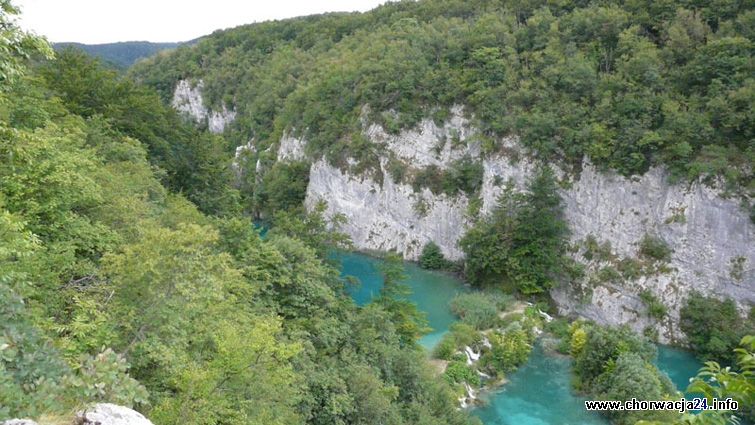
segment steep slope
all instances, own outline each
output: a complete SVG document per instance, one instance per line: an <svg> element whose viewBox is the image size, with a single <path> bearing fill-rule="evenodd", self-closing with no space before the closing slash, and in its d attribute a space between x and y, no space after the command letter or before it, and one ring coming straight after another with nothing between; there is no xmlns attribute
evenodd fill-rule
<svg viewBox="0 0 755 425"><path fill-rule="evenodd" d="M307 189L285 195L312 208L320 199L328 202L328 213L346 215L346 229L359 249L396 250L415 260L426 243L433 240L451 260L462 258L457 242L471 224L492 209L501 186L511 179L520 188L538 163L547 163L560 174L574 258L585 266L585 277L563 284L551 294L562 311L579 313L603 323L631 323L636 330L659 328L661 341L680 340L679 310L692 289L714 297L735 298L744 314L755 299L753 204L754 122L750 112L753 92L753 8L735 1L714 7L683 2L641 4L634 2L568 3L425 1L391 3L364 14L323 15L242 27L218 33L192 48L183 48L137 67L131 74L156 88L179 108L188 86L193 107L182 109L221 132L238 146L236 164L242 171L239 184L249 209L264 216L288 182ZM668 307L670 313L663 319L652 318L639 295L648 292ZM669 254L651 256L647 244L656 244ZM309 174L293 173L303 161Z"/></svg>

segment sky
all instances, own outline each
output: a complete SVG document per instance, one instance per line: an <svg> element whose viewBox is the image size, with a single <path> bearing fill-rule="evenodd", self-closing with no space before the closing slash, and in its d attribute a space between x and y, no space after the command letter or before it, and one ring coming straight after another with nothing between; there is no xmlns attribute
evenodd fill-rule
<svg viewBox="0 0 755 425"><path fill-rule="evenodd" d="M367 11L386 1L384 0L169 0L13 0L12 4L22 8L20 21L21 27L47 37L51 42L80 42L89 44L106 43L121 41L141 41L164 42L187 41L217 30L250 23L334 11Z"/></svg>

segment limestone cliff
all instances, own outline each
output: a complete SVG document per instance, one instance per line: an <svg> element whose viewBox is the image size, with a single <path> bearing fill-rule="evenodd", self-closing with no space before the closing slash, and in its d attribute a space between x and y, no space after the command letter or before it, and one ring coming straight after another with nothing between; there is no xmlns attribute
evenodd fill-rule
<svg viewBox="0 0 755 425"><path fill-rule="evenodd" d="M566 219L570 227L574 258L585 265L587 272L582 281L558 287L551 293L561 313L581 315L604 324L628 324L638 331L655 329L661 342L682 340L683 336L678 328L679 310L690 291L695 290L709 296L735 298L743 310L755 302L755 226L736 200L723 198L716 190L698 183L670 184L665 170L656 167L644 175L627 178L611 172L601 172L586 160L579 175L568 175L552 165L562 180ZM389 161L397 160L414 169L432 166L444 169L461 158L468 157L483 164L483 185L476 197L483 215L493 210L504 183L509 181L522 188L536 166L514 137L499 141L502 146L495 155L483 154L474 128L464 114L463 106L454 106L446 123L440 124L426 118L414 128L393 134L362 117L363 135L380 147L379 173L383 179L350 173L347 167L337 167L320 158L313 158L305 205L311 209L320 199L328 202L328 214L342 213L349 220L343 230L351 236L356 248L364 250L399 250L407 259L416 260L426 242L435 241L448 259L459 260L464 255L456 244L471 224L469 195L436 194L427 189L414 190L411 185L394 181L388 169ZM184 80L176 90L176 105L196 117L208 116L201 102L201 84L193 88ZM277 145L278 161L306 160L306 140L285 134ZM648 236L664 242L671 250L670 258L656 264L640 255L640 242ZM668 306L668 314L661 320L651 318L638 294L645 290ZM602 257L587 259L586 246L597 243L605 253ZM637 266L640 272L624 276L611 270L627 264Z"/></svg>
<svg viewBox="0 0 755 425"><path fill-rule="evenodd" d="M205 106L202 91L204 87L202 79L194 86L189 80L181 80L177 85L173 95L172 105L176 110L183 113L191 119L200 124L206 123L209 131L213 133L222 133L227 125L235 119L236 113L234 110L228 110L224 104L221 111L211 111Z"/></svg>
<svg viewBox="0 0 755 425"><path fill-rule="evenodd" d="M563 196L575 258L586 266L587 274L582 281L557 288L552 295L561 312L581 315L604 324L628 324L636 330L656 329L662 342L683 340L683 336L678 327L679 310L690 291L695 290L710 296L735 298L744 307L755 302L755 227L736 200L723 198L715 190L701 184L670 184L664 169L654 168L642 176L627 178L611 172L601 172L587 162L578 176L567 176L554 167L564 180ZM370 177L352 175L319 159L312 164L306 202L309 208L321 199L328 200L328 214L342 213L350 220L344 229L352 238L357 248L368 250L396 249L409 259L417 259L425 242L434 241L449 259L456 260L463 256L456 243L471 223L468 214L469 198L465 195L436 195L425 188L416 193L411 186L393 181L386 169L387 158L382 159L383 182L379 182ZM364 134L389 152L415 167L434 165L444 168L453 160L468 155L483 161L482 213L491 211L502 188L502 182L511 181L521 188L536 166L514 139L503 140L505 154L483 156L473 136L475 132L458 107L442 127L426 119L413 129L392 136L375 124L364 126ZM647 237L661 239L671 250L670 260L644 266L641 273L627 277L596 278L597 272L615 268L620 261L642 264L651 262L640 255L640 242ZM638 294L648 290L668 307L668 315L659 321L650 317ZM584 253L586 241L595 241L609 251L603 259L586 260ZM303 152L301 140L284 138L279 149L282 159L290 157L289 152Z"/></svg>

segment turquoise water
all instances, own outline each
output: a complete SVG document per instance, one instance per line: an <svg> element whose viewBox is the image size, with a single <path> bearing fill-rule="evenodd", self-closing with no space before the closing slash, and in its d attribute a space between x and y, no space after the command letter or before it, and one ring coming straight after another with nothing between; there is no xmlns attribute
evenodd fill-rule
<svg viewBox="0 0 755 425"><path fill-rule="evenodd" d="M509 377L510 382L489 397L488 404L473 411L486 425L554 425L558 424L571 425L609 424L598 413L584 411L584 399L574 394L571 389L571 367L569 358L546 354L540 346L536 344L528 362ZM680 390L684 390L688 384L689 378L695 376L701 364L692 354L686 351L666 346L658 346L659 355L656 363L660 370L668 374L672 381Z"/></svg>
<svg viewBox="0 0 755 425"><path fill-rule="evenodd" d="M509 382L491 395L487 405L473 410L473 414L481 419L485 425L604 425L609 423L596 412L587 412L584 408L583 399L575 395L571 390L570 359L564 356L547 354L540 345L536 344L527 363L509 376Z"/></svg>
<svg viewBox="0 0 755 425"><path fill-rule="evenodd" d="M659 369L667 374L678 390L684 392L689 384L689 379L697 375L698 370L704 365L689 352L684 350L668 346L658 345L658 357L656 361L656 365ZM690 394L685 394L688 398Z"/></svg>
<svg viewBox="0 0 755 425"><path fill-rule="evenodd" d="M411 263L405 263L407 276L406 284L413 290L409 298L416 303L419 309L427 314L429 326L434 330L420 339L420 345L431 350L440 340L442 336L456 319L448 307L450 300L458 293L467 290L458 279L443 273L424 270ZM342 267L341 272L343 276L353 276L358 278L361 284L356 286L351 286L347 289L358 305L363 305L379 294L383 284L383 279L378 267L381 260L363 254L338 252L332 257L341 262Z"/></svg>
<svg viewBox="0 0 755 425"><path fill-rule="evenodd" d="M584 411L584 399L574 394L571 389L571 365L568 357L547 354L537 343L527 363L508 377L510 382L488 396L487 405L472 410L472 414L480 418L485 425L608 425L607 421L597 413ZM406 263L407 279L406 284L414 291L410 297L427 316L433 331L419 341L426 348L434 347L448 328L456 320L447 305L455 294L466 290L459 280L446 274L424 270L411 263ZM378 267L381 260L358 253L341 253L332 254L342 265L342 275L358 277L362 285L349 287L348 291L359 305L364 305L381 292L382 278ZM658 368L667 374L679 389L684 390L690 377L695 376L701 364L688 352L666 346L659 346Z"/></svg>

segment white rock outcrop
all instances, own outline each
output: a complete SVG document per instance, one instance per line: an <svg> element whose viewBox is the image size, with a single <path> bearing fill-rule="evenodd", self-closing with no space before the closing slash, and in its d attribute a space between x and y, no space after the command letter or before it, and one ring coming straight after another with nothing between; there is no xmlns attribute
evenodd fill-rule
<svg viewBox="0 0 755 425"><path fill-rule="evenodd" d="M153 425L153 423L138 412L129 408L113 404L105 403L99 403L83 411L77 413L73 421L67 422L77 425ZM0 425L39 425L31 419L11 419L0 423Z"/></svg>
<svg viewBox="0 0 755 425"><path fill-rule="evenodd" d="M78 413L75 422L78 425L153 425L151 421L146 418L140 413L125 407L107 403L101 403L93 406L93 407Z"/></svg>
<svg viewBox="0 0 755 425"><path fill-rule="evenodd" d="M227 125L235 119L237 113L233 110L228 110L224 104L221 111L210 111L204 104L202 93L205 84L200 80L194 87L189 80L182 80L176 86L172 102L172 106L178 111L185 114L197 123L207 123L208 130L213 133L222 133Z"/></svg>
<svg viewBox="0 0 755 425"><path fill-rule="evenodd" d="M288 162L295 161L301 161L306 159L305 149L307 143L305 139L294 137L288 134L284 134L280 141L277 156L278 161Z"/></svg>
<svg viewBox="0 0 755 425"><path fill-rule="evenodd" d="M433 241L438 244L446 258L453 260L462 258L463 254L456 244L469 224L465 214L469 202L465 196L449 197L444 194L434 195L428 188L415 193L410 185L394 183L383 165L384 180L382 185L368 177L350 175L330 165L325 160L318 160L312 165L305 203L310 210L320 199L328 203L326 214L330 216L337 213L345 215L347 222L341 230L348 234L358 249L384 251L395 250L408 259L418 259L422 249L426 243Z"/></svg>
<svg viewBox="0 0 755 425"><path fill-rule="evenodd" d="M415 128L403 131L396 135L387 133L379 124L368 124L363 130L365 135L374 143L384 145L401 160L410 165L417 168L423 168L433 165L446 169L453 161L461 159L467 155L473 158L480 158L480 143L472 138L476 131L464 115L463 106L455 105L450 110L450 117L442 126L438 126L432 119L423 119Z"/></svg>
<svg viewBox="0 0 755 425"><path fill-rule="evenodd" d="M572 243L577 244L589 237L609 242L613 255L622 258L638 258L639 242L646 234L661 238L672 250L671 258L661 272L619 282L596 283L592 281L556 288L552 295L561 313L580 315L604 324L628 324L639 332L648 327L658 330L660 342L679 341L684 338L678 327L679 310L692 289L713 297L736 299L743 311L755 302L755 226L737 200L723 198L714 190L702 184L671 184L663 168L653 168L642 176L627 178L612 172L602 172L586 161L579 176L568 176L555 166L556 175L569 180L561 192L565 205L565 217L570 226ZM435 195L426 188L415 193L410 185L394 182L386 169L388 157L381 158L382 184L369 176L353 175L318 159L313 162L305 204L311 209L320 199L328 202L327 214L344 214L349 222L342 230L349 234L357 249L385 251L395 249L411 260L417 260L426 242L434 241L449 260L459 260L464 255L456 244L471 223L467 215L469 200L463 193L457 196ZM483 165L482 214L491 212L507 181L522 189L537 166L513 137L504 140L499 155L482 155L472 136L475 132L458 106L444 125L438 126L431 120L424 120L415 128L393 136L374 124L362 126L365 136L412 167L420 168L434 165L445 169L452 161L468 156L481 160ZM668 309L668 315L660 321L650 318L638 294L649 289ZM305 145L303 140L285 137L279 146L278 157L283 160L302 157Z"/></svg>

